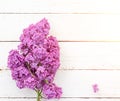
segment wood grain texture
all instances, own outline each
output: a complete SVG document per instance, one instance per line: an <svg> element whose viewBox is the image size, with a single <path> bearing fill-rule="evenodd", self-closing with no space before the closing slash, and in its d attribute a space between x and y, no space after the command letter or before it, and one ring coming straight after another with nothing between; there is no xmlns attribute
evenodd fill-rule
<svg viewBox="0 0 120 101"><path fill-rule="evenodd" d="M0 13L120 13L120 5L119 7L120 1L118 0L61 0L57 1L55 0L51 0L49 3L49 0L5 0L1 0L0 3Z"/></svg>
<svg viewBox="0 0 120 101"><path fill-rule="evenodd" d="M52 100L42 99L42 101L74 101L72 100L77 101L119 101L119 99L89 99L75 98L61 98L60 100L54 99ZM0 98L0 101L36 101L35 97L34 99L20 99L22 98L16 99L5 99L1 98L3 99Z"/></svg>
<svg viewBox="0 0 120 101"><path fill-rule="evenodd" d="M72 100L77 101L119 101L119 99L89 99L75 98L62 98L64 99L61 98L60 100L54 99L52 100L42 99L42 101L74 101ZM0 97L0 101L36 101L36 99L19 99L21 98L17 99L1 99Z"/></svg>
<svg viewBox="0 0 120 101"><path fill-rule="evenodd" d="M57 84L57 85L61 86L63 90L63 94L62 97L97 97L119 97L120 93L120 79L118 78L120 75L120 71L106 71L102 70L97 71L91 70L84 71L76 70L73 71L69 70L68 71L64 70L59 70L56 75L55 80L55 81ZM11 74L9 70L4 70L0 71L0 81L3 81L0 84L0 91L3 91L1 92L0 93L0 97L34 97L36 96L35 92L29 89L23 89L21 90L16 87L15 81L12 80L10 74ZM96 93L93 92L93 90L92 85L97 83L100 90Z"/></svg>
<svg viewBox="0 0 120 101"><path fill-rule="evenodd" d="M106 15L100 14L96 15L92 14L87 15L85 14L7 14L5 14L0 15L0 29L1 27L0 34L0 41L17 41L19 40L19 36L22 34L22 30L30 25L30 24L35 23L39 21L43 18L45 17L47 18L49 22L51 27L50 34L56 36L59 41L99 41L120 41L120 27L119 29L120 23L120 15Z"/></svg>
<svg viewBox="0 0 120 101"><path fill-rule="evenodd" d="M7 67L7 61L8 53L11 49L15 49L19 43L19 37L21 34L23 29L27 27L31 24L39 21L43 18L46 17L50 23L51 27L50 34L55 36L59 41L60 46L61 50L61 66L56 75L55 80L56 83L63 88L63 97L59 100L54 100L56 99L50 100L42 99L42 101L120 101L120 61L119 63L120 57L120 27L119 29L120 23L120 0L0 0L0 101L36 101L36 93L29 89L25 89L21 90L16 87L15 81L12 80L10 71ZM100 90L96 93L93 92L92 85L97 83Z"/></svg>
<svg viewBox="0 0 120 101"><path fill-rule="evenodd" d="M120 69L120 42L59 42L60 46L61 62L60 70L61 69L77 69L75 70L80 69L84 70L89 69L114 69L112 70ZM6 69L7 65L7 60L9 51L13 49L17 49L17 47L19 44L19 42L0 42L0 48L1 46L0 53L0 68L2 69Z"/></svg>

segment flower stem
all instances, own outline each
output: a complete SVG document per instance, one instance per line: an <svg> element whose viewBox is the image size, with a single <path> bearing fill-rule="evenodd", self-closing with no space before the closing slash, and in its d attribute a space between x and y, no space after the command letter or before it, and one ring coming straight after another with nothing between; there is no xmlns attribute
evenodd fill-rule
<svg viewBox="0 0 120 101"><path fill-rule="evenodd" d="M40 93L38 89L37 94L37 101L40 101L41 99L41 91Z"/></svg>
<svg viewBox="0 0 120 101"><path fill-rule="evenodd" d="M26 65L28 70L33 78L34 77L35 77L34 73L31 71L31 67L29 63L27 62L24 64Z"/></svg>

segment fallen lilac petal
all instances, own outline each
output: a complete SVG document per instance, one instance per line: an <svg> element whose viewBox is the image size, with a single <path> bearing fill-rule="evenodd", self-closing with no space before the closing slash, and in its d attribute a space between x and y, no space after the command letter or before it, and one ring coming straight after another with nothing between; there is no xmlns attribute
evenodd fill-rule
<svg viewBox="0 0 120 101"><path fill-rule="evenodd" d="M98 85L97 84L93 84L95 85L92 85L93 88L93 92L96 93L99 91Z"/></svg>

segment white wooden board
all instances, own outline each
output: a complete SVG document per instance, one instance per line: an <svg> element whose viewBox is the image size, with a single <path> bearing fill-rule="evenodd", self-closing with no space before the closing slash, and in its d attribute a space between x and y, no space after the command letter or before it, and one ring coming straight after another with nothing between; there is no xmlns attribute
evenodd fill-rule
<svg viewBox="0 0 120 101"><path fill-rule="evenodd" d="M119 99L88 99L74 98L64 98L66 99L62 98L58 100L56 99L49 100L45 99L42 99L42 101L74 101L72 100L77 101L119 101ZM20 99L22 98L18 99L9 99L5 98L7 99L1 99L0 97L0 101L36 101L36 99Z"/></svg>
<svg viewBox="0 0 120 101"><path fill-rule="evenodd" d="M0 16L0 41L18 41L23 29L29 26L30 24L35 23L39 21L43 18L46 17L48 20L51 26L51 30L50 31L51 35L52 35L56 36L59 41L120 41L120 15L111 15L107 14L107 15L100 14L96 15L92 14L87 15L85 14L4 14L6 15L2 14Z"/></svg>
<svg viewBox="0 0 120 101"><path fill-rule="evenodd" d="M60 46L61 62L60 70L61 69L94 69L120 69L120 42L59 42ZM13 49L16 49L19 43L20 42L0 42L0 68L3 69L3 68L6 69L7 65L7 60L9 51Z"/></svg>
<svg viewBox="0 0 120 101"><path fill-rule="evenodd" d="M119 101L119 99L88 99L74 98L67 98L63 99L59 99L61 100L54 99L52 100L42 99L42 101L74 101L72 100L77 101ZM0 101L36 101L36 99L0 99Z"/></svg>
<svg viewBox="0 0 120 101"><path fill-rule="evenodd" d="M55 82L60 86L63 88L63 93L62 97L119 97L120 93L120 78L119 80L120 75L120 71L105 71L103 70L99 71L89 70L85 71L75 70L59 70L56 75ZM36 95L34 91L27 89L23 89L21 90L16 87L15 81L12 80L10 74L11 74L9 70L4 70L0 71L0 82L1 80L0 87L0 91L3 91L1 92L0 93L0 97L35 97ZM98 84L99 91L96 93L93 92L92 84ZM8 83L8 87L7 85Z"/></svg>
<svg viewBox="0 0 120 101"><path fill-rule="evenodd" d="M0 0L0 13L104 13L102 14L107 13L120 13L120 1L118 0L50 0L52 1L46 0Z"/></svg>

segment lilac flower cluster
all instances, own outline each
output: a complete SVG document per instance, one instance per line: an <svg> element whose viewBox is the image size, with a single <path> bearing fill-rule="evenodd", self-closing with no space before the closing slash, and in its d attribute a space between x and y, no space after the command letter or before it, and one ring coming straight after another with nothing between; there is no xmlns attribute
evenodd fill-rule
<svg viewBox="0 0 120 101"><path fill-rule="evenodd" d="M55 37L51 36L48 36L50 28L49 24L46 19L42 19L42 20L34 25L33 24L31 25L27 28L23 30L23 33L20 38L20 45L19 45L17 50L11 50L8 57L8 66L10 69L12 74L12 78L16 81L17 86L20 88L28 88L33 89L33 90L42 92L42 95L49 99L50 98L60 98L62 92L61 88L56 86L53 82L56 72L60 65L60 61L59 46L57 41Z"/></svg>

